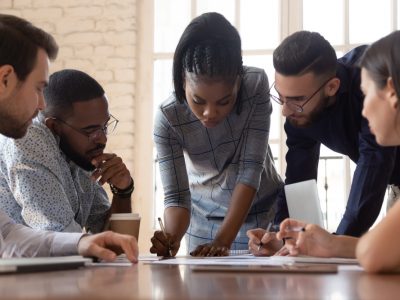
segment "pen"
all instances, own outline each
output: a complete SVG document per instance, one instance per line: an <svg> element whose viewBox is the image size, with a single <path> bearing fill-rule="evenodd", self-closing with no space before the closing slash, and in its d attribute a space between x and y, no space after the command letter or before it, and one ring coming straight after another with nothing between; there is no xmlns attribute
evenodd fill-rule
<svg viewBox="0 0 400 300"><path fill-rule="evenodd" d="M297 226L293 227L286 227L285 231L288 232L304 232L306 231L305 227Z"/></svg>
<svg viewBox="0 0 400 300"><path fill-rule="evenodd" d="M269 231L272 225L272 221L271 223L270 221L266 229L266 232L270 232ZM260 251L260 250L263 245L264 244L260 241L259 245L258 246L258 251Z"/></svg>
<svg viewBox="0 0 400 300"><path fill-rule="evenodd" d="M164 226L161 218L159 216L158 219L159 224L164 236L168 241L168 247L169 255L172 256L172 253L170 247L168 238L166 234Z"/></svg>

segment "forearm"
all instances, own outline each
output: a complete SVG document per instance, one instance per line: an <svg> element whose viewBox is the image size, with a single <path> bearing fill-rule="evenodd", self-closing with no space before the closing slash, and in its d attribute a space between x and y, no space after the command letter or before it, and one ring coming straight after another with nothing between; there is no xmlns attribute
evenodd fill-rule
<svg viewBox="0 0 400 300"><path fill-rule="evenodd" d="M27 257L57 255L72 255L77 253L77 245L79 240L82 235L81 233L63 233L42 231L38 231L22 225L13 223L3 212L0 212L0 222L1 234L4 239L4 243L1 250L2 254L6 256L20 256Z"/></svg>
<svg viewBox="0 0 400 300"><path fill-rule="evenodd" d="M222 224L219 230L216 235L215 240L221 244L230 247L247 216L253 200L256 190L253 188L244 184L238 183L235 188L233 192L230 206Z"/></svg>
<svg viewBox="0 0 400 300"><path fill-rule="evenodd" d="M190 222L190 212L186 208L178 207L167 207L164 212L164 216L165 228L166 232L174 236L177 240L181 240L186 232Z"/></svg>
<svg viewBox="0 0 400 300"><path fill-rule="evenodd" d="M352 236L338 235L334 235L333 238L331 246L332 251L331 256L333 257L354 258L355 258L356 254L356 249L359 238L351 237Z"/></svg>
<svg viewBox="0 0 400 300"><path fill-rule="evenodd" d="M128 186L125 186L121 189L111 184L110 185L111 190L113 194L113 198L111 208L111 213L130 213L132 212L131 203L131 197L132 193L134 190L134 182L132 178L130 176L130 182Z"/></svg>
<svg viewBox="0 0 400 300"><path fill-rule="evenodd" d="M112 204L110 210L112 214L115 213L130 213L132 212L131 201L131 197L123 197L116 195L114 195L112 200Z"/></svg>

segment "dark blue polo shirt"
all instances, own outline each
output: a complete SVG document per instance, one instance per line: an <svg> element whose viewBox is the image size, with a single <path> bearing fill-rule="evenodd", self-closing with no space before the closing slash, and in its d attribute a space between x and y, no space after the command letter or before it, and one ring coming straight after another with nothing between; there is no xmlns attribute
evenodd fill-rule
<svg viewBox="0 0 400 300"><path fill-rule="evenodd" d="M306 128L296 128L286 121L284 126L287 136L288 151L286 157L287 166L285 183L288 184L311 179L317 179L317 174L321 143L334 151L348 156L357 165L354 174L347 206L343 217L335 233L356 236L360 236L372 226L380 211L387 185L392 183L399 184L400 180L399 158L397 154L399 147L382 147L377 144L373 135L368 128L368 121L361 115L364 97L360 89L360 69L356 67L357 63L367 46L361 46L354 49L338 60L337 69L337 76L341 82L334 104L324 110L319 119ZM277 212L275 221L280 222L289 215L283 191L278 199Z"/></svg>

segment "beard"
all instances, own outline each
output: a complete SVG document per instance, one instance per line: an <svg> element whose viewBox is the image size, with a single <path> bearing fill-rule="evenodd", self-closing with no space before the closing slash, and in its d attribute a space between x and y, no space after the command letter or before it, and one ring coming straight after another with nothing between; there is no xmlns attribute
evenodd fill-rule
<svg viewBox="0 0 400 300"><path fill-rule="evenodd" d="M318 120L324 111L330 104L330 97L326 97L320 99L318 106L315 107L314 110L307 115L303 117L301 115L299 119L292 119L289 115L288 120L289 122L292 126L300 128L306 128L310 126L316 121Z"/></svg>
<svg viewBox="0 0 400 300"><path fill-rule="evenodd" d="M17 139L23 138L26 134L29 127L32 122L32 119L36 117L38 113L38 111L35 112L34 115L27 120L21 124L21 121L16 118L5 113L0 111L0 134L10 138Z"/></svg>
<svg viewBox="0 0 400 300"><path fill-rule="evenodd" d="M104 144L97 144L96 147L86 152L86 156L79 153L73 149L70 145L64 138L60 137L60 147L64 154L77 165L86 171L91 171L95 170L95 166L91 163L90 153L101 150L104 150L105 146Z"/></svg>

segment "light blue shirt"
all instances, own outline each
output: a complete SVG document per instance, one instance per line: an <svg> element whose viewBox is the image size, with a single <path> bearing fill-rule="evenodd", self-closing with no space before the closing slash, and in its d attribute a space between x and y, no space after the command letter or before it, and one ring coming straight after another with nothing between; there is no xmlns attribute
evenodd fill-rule
<svg viewBox="0 0 400 300"><path fill-rule="evenodd" d="M43 230L73 232L81 232L83 227L92 232L100 232L103 228L110 205L106 192L98 183L90 179L90 173L84 170L71 161L69 161L60 149L57 139L39 118L34 120L25 137L17 140L0 136L0 209L7 213L15 222L23 224L33 228Z"/></svg>
<svg viewBox="0 0 400 300"><path fill-rule="evenodd" d="M263 70L249 67L244 69L242 82L236 105L226 119L213 128L205 128L191 111L186 102L180 103L173 95L159 106L155 119L154 138L157 149L161 176L165 196L164 201L165 207L180 207L188 209L191 214L191 221L186 236L190 252L199 245L213 240L229 208L233 191L237 183L243 183L257 190L247 217L233 244L231 249L248 249L246 230L258 227L265 227L273 219L276 196L283 184L275 169L271 152L268 145L270 122L272 107L268 94L268 78Z"/></svg>

